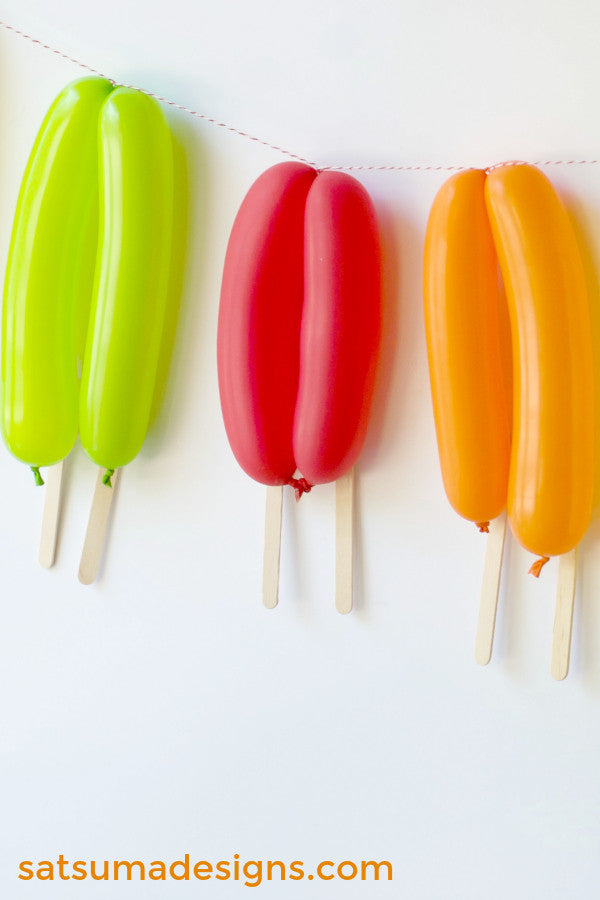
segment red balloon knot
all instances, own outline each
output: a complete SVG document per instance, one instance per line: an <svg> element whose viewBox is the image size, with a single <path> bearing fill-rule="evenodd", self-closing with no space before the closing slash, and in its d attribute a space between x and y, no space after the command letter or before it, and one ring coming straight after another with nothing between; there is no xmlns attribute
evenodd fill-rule
<svg viewBox="0 0 600 900"><path fill-rule="evenodd" d="M293 487L295 493L296 501L299 501L302 495L302 494L310 492L312 487L305 478L295 479L297 478L292 477L286 483Z"/></svg>
<svg viewBox="0 0 600 900"><path fill-rule="evenodd" d="M490 522L488 521L484 521L480 522L477 522L476 524L479 530L479 532L484 533L489 533L489 526Z"/></svg>
<svg viewBox="0 0 600 900"><path fill-rule="evenodd" d="M535 561L529 569L529 573L538 578L540 574L543 567L549 560L549 556L543 556Z"/></svg>

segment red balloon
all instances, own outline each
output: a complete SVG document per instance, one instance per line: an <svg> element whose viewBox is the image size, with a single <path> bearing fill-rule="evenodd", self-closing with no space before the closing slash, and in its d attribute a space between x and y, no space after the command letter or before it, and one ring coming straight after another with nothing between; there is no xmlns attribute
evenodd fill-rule
<svg viewBox="0 0 600 900"><path fill-rule="evenodd" d="M320 173L301 163L283 163L268 170L252 185L236 217L227 249L220 302L217 349L220 398L226 430L234 455L244 470L259 482L271 485L291 483L297 467L310 485L334 480L353 466L363 444L373 388L380 335L381 259L375 212L366 190L354 179L342 173Z"/></svg>
<svg viewBox="0 0 600 900"><path fill-rule="evenodd" d="M323 172L312 183L306 203L304 230L304 298L300 336L300 374L294 421L293 448L296 465L310 484L333 482L353 466L363 445L373 391L380 338L381 303L381 256L376 215L369 195L357 180L343 173Z"/></svg>
<svg viewBox="0 0 600 900"><path fill-rule="evenodd" d="M292 477L296 468L292 448L292 434L299 373L299 335L303 296L303 242L304 210L309 189L317 173L311 167L296 163L284 163L268 169L250 188L236 217L230 237L225 260L220 303L217 346L219 389L225 426L231 447L240 466L255 480L268 485L284 484Z"/></svg>

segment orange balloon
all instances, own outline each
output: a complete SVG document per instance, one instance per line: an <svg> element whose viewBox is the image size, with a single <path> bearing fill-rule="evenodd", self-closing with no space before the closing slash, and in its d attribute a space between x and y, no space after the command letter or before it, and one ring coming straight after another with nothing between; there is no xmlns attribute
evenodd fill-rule
<svg viewBox="0 0 600 900"><path fill-rule="evenodd" d="M485 204L485 171L469 170L451 177L441 188L434 201L427 226L424 267L424 307L431 387L440 461L445 490L452 506L460 515L479 524L483 531L488 521L499 515L506 507L510 452L511 410L511 363L510 332L505 298L499 280L498 263Z"/></svg>
<svg viewBox="0 0 600 900"><path fill-rule="evenodd" d="M583 266L572 225L564 207L548 179L535 167L523 164L511 164L492 169L487 178L485 191L490 220L507 294L513 340L514 380L514 420L507 508L513 533L524 547L541 557L562 554L576 546L586 532L591 516L594 473L593 376L590 314Z"/></svg>

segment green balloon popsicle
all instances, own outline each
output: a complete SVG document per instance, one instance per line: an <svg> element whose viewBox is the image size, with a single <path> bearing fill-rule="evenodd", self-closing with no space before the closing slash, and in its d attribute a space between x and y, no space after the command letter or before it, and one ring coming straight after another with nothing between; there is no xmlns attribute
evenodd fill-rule
<svg viewBox="0 0 600 900"><path fill-rule="evenodd" d="M165 316L181 254L174 261L173 230L176 180L173 137L159 103L140 91L118 87L102 78L86 78L66 86L50 108L33 147L19 196L6 274L2 331L2 431L9 450L33 469L38 485L42 483L39 466L53 466L54 480L47 495L44 522L52 520L44 554L44 525L39 559L53 564L60 491L60 466L54 466L70 452L79 431L84 450L105 471L99 504L93 503L79 578L86 582L95 578L110 502L111 475L134 458L143 444L151 415L158 368L162 358ZM77 367L83 356L81 384Z"/></svg>
<svg viewBox="0 0 600 900"><path fill-rule="evenodd" d="M114 85L101 78L86 78L68 85L51 105L33 146L22 182L15 215L5 279L2 331L2 434L11 453L33 469L38 485L43 483L38 467L56 464L70 452L77 436L79 391L78 360L93 287L98 220L98 114Z"/></svg>

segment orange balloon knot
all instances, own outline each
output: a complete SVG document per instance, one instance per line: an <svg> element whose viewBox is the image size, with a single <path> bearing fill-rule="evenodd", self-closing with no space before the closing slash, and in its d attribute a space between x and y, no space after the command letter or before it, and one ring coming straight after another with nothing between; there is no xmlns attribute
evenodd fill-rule
<svg viewBox="0 0 600 900"><path fill-rule="evenodd" d="M311 486L305 478L295 479L297 478L291 477L286 483L293 487L295 493L296 501L299 501L302 495L311 491Z"/></svg>
<svg viewBox="0 0 600 900"><path fill-rule="evenodd" d="M534 562L530 568L528 573L534 575L536 578L540 576L541 571L543 567L549 560L549 556L543 556Z"/></svg>
<svg viewBox="0 0 600 900"><path fill-rule="evenodd" d="M476 524L478 528L480 533L489 533L489 526L490 522L489 521L485 521L483 522L477 522Z"/></svg>

